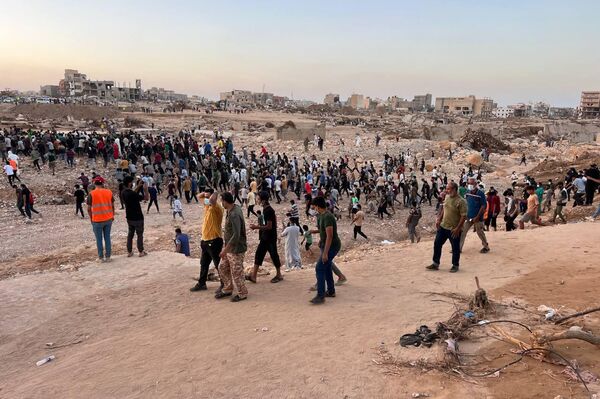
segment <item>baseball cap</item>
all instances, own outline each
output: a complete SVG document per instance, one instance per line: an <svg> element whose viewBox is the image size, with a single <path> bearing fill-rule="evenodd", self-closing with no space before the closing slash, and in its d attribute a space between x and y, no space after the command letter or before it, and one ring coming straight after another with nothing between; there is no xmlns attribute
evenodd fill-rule
<svg viewBox="0 0 600 399"><path fill-rule="evenodd" d="M104 178L100 176L96 176L93 180L94 183L99 184L103 184L105 183L105 179Z"/></svg>

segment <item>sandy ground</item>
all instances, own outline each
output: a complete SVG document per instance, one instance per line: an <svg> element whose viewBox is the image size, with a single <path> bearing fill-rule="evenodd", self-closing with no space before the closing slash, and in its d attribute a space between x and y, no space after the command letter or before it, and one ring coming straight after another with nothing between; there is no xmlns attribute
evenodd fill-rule
<svg viewBox="0 0 600 399"><path fill-rule="evenodd" d="M168 252L155 252L145 259L117 257L111 264L88 264L76 271L50 271L0 281L0 358L0 396L8 398L106 398L169 397L250 398L403 398L422 391L436 398L474 397L478 398L541 397L582 397L578 385L558 382L540 372L535 381L543 385L546 395L524 393L519 385L510 384L515 371L502 374L498 381L482 380L476 385L435 371L424 373L408 369L405 375L386 375L372 361L380 344L403 356L418 356L429 349L401 349L394 345L400 335L423 325L447 319L453 308L452 303L433 302L427 291L470 294L474 290L473 277L478 275L484 287L500 297L503 288L536 304L554 298L553 305L580 306L556 294L557 280L562 279L566 287L582 282L576 270L586 270L587 282L600 276L594 265L600 249L591 238L600 232L598 223L581 223L514 233L498 232L490 235L491 253L479 255L476 235L468 236L460 274L447 274L448 252L442 257L443 267L439 272L426 272L423 268L430 260L432 242L348 252L338 261L351 283L338 289L338 296L321 307L310 306L308 288L314 281L312 269L289 273L280 285L269 284L265 278L250 287L250 299L239 304L215 300L210 292L190 293L188 289L198 269L197 262ZM575 265L577 269L560 277L546 271ZM55 361L37 368L34 362L51 353L57 357ZM551 277L547 284L533 284L537 276ZM580 359L582 366L599 368ZM535 362L531 362L529 375L535 372ZM553 251L569 242L565 251ZM51 341L55 349L45 347Z"/></svg>

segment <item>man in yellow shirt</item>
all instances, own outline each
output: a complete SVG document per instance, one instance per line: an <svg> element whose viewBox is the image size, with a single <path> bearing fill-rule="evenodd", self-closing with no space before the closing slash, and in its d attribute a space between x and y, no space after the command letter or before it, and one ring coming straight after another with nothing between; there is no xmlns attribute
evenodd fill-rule
<svg viewBox="0 0 600 399"><path fill-rule="evenodd" d="M200 274L197 284L190 289L190 291L198 291L207 290L206 282L208 277L208 272L211 261L218 270L220 259L220 254L223 248L222 225L224 210L217 202L217 193L212 189L207 189L206 192L199 194L200 200L204 201L204 217L202 227L201 245ZM221 282L221 287L216 291L219 292L223 286Z"/></svg>

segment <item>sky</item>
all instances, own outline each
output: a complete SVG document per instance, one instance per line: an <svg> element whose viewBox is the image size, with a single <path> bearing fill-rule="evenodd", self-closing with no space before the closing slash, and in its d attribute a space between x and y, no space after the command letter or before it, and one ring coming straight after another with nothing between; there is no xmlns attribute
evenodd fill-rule
<svg viewBox="0 0 600 399"><path fill-rule="evenodd" d="M499 105L542 100L556 106L577 106L581 90L600 90L600 1L508 0L423 0L419 1L337 0L270 1L136 0L21 0L3 2L0 14L0 88L38 91L41 84L58 84L66 68L77 69L93 79L132 83L140 77L143 89L155 86L214 99L223 91L238 89L269 92L294 98L321 101L328 92L339 93L343 99L354 93L382 99L395 95L409 99L416 94L430 93L435 97L473 95L493 98Z"/></svg>

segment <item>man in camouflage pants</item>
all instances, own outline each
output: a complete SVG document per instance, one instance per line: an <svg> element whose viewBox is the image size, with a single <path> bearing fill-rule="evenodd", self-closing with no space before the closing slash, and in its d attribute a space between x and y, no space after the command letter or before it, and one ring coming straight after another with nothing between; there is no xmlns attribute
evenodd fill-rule
<svg viewBox="0 0 600 399"><path fill-rule="evenodd" d="M247 250L247 240L244 215L242 209L234 203L233 195L229 192L225 192L221 194L222 205L227 211L224 233L224 241L225 245L220 254L221 262L218 269L220 278L223 284L222 290L214 296L219 299L233 295L234 285L237 290L237 294L231 298L231 302L238 302L246 299L248 292L245 284L245 280L243 262L245 253Z"/></svg>

